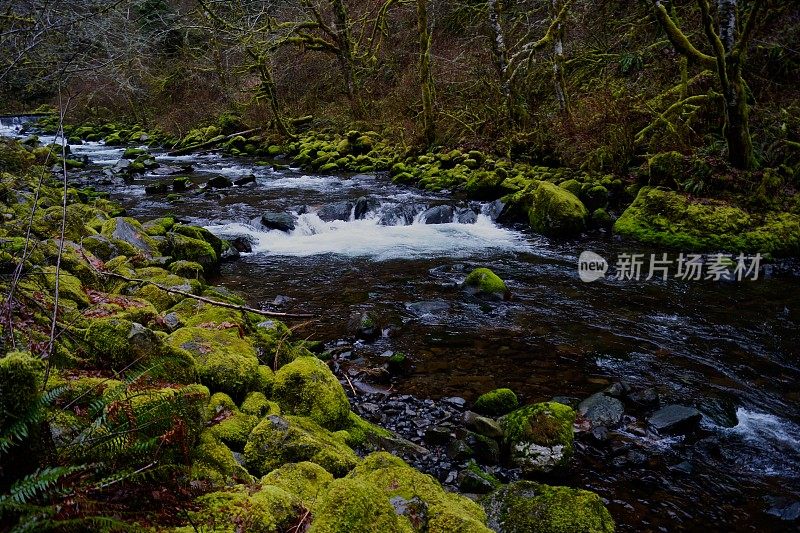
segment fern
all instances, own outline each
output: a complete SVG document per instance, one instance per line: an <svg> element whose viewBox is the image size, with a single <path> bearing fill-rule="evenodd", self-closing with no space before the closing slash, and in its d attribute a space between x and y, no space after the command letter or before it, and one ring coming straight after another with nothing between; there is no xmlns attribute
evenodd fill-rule
<svg viewBox="0 0 800 533"><path fill-rule="evenodd" d="M84 470L84 465L77 466L59 466L40 469L29 475L15 482L10 489L8 494L0 496L0 509L10 506L22 505L53 492L53 490L63 478L77 472Z"/></svg>
<svg viewBox="0 0 800 533"><path fill-rule="evenodd" d="M46 419L47 409L53 405L60 395L62 395L68 388L64 386L57 387L43 394L39 399L24 416L16 421L4 431L0 438L0 456L8 452L12 447L28 438L31 428L41 423Z"/></svg>

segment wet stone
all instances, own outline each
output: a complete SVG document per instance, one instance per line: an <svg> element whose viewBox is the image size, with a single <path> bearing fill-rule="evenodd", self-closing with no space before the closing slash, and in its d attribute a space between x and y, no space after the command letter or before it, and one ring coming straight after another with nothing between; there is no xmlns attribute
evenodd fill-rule
<svg viewBox="0 0 800 533"><path fill-rule="evenodd" d="M648 424L660 434L678 434L689 433L697 428L701 419L701 413L695 408L676 404L672 404L661 408L648 418Z"/></svg>

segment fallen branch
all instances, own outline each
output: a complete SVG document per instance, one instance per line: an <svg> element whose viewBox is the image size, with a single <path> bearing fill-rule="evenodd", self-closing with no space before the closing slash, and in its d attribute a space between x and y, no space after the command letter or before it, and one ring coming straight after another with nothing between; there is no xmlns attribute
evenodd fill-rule
<svg viewBox="0 0 800 533"><path fill-rule="evenodd" d="M168 152L167 156L178 156L185 155L198 150L214 146L223 142L234 138L238 136L244 136L261 131L262 128L256 128L228 135L221 138L215 138L208 141L187 147L182 148Z"/></svg>
<svg viewBox="0 0 800 533"><path fill-rule="evenodd" d="M177 294L206 303L217 306L245 312L249 312L269 317L292 318L307 318L314 316L310 314L274 312L258 309L246 306L217 301L206 297L195 295L189 292L169 287L147 280L135 278L130 278L117 273L109 272L102 272L100 274L133 283L141 283L153 285L157 288L170 293Z"/></svg>

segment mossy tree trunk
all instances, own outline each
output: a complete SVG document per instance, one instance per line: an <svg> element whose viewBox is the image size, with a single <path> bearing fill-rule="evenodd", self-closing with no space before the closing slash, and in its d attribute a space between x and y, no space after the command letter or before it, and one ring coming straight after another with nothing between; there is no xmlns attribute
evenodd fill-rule
<svg viewBox="0 0 800 533"><path fill-rule="evenodd" d="M423 119L423 134L424 142L429 146L434 144L436 139L436 129L434 105L435 97L435 92L431 61L431 35L428 16L428 0L417 0L417 20L419 39L419 74L422 97Z"/></svg>
<svg viewBox="0 0 800 533"><path fill-rule="evenodd" d="M353 41L350 29L350 20L345 6L343 0L331 0L331 6L334 16L334 25L335 35L339 51L337 55L344 82L347 95L354 117L359 118L363 115L360 101L356 87L354 42Z"/></svg>
<svg viewBox="0 0 800 533"><path fill-rule="evenodd" d="M710 0L696 0L700 11L704 34L713 54L706 54L694 46L686 34L679 28L661 0L653 0L656 17L676 50L690 62L715 70L724 104L724 134L728 150L729 163L736 168L747 170L754 168L756 163L753 145L749 127L749 108L746 85L743 72L748 46L764 4L764 0L753 0L744 24L739 23L739 2L735 0L716 0L718 22L715 26Z"/></svg>
<svg viewBox="0 0 800 533"><path fill-rule="evenodd" d="M260 95L267 98L276 128L281 135L292 140L295 136L289 129L283 116L281 109L276 87L269 62L269 58L259 54L249 49L248 54L256 61L256 69L259 75L260 82L259 91Z"/></svg>

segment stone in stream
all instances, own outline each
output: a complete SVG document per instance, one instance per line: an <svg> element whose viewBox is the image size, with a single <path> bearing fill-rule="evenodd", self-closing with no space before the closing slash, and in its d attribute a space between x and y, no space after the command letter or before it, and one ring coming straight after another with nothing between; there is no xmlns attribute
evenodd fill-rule
<svg viewBox="0 0 800 533"><path fill-rule="evenodd" d="M381 204L377 199L364 197L357 198L354 208L354 216L356 220L364 219L369 212L377 210Z"/></svg>
<svg viewBox="0 0 800 533"><path fill-rule="evenodd" d="M577 410L578 414L590 423L590 427L594 428L602 426L610 428L614 428L621 423L624 412L624 407L621 401L602 392L594 394L579 404Z"/></svg>
<svg viewBox="0 0 800 533"><path fill-rule="evenodd" d="M406 307L410 312L418 317L429 316L436 316L447 312L450 308L450 304L442 300L438 300L434 301L425 301L406 304Z"/></svg>
<svg viewBox="0 0 800 533"><path fill-rule="evenodd" d="M682 434L691 432L697 428L702 416L700 412L694 408L676 404L671 404L660 409L653 414L648 418L648 424L660 434Z"/></svg>
<svg viewBox="0 0 800 533"><path fill-rule="evenodd" d="M502 201L498 199L483 207L483 213L487 216L493 221L497 220L502 212L505 205Z"/></svg>
<svg viewBox="0 0 800 533"><path fill-rule="evenodd" d="M453 221L454 211L454 207L447 205L440 205L426 210L422 215L422 219L425 224L441 224L450 223Z"/></svg>
<svg viewBox="0 0 800 533"><path fill-rule="evenodd" d="M464 412L463 422L467 428L481 435L491 438L501 438L503 435L503 431L499 424L490 418L481 416L471 411Z"/></svg>
<svg viewBox="0 0 800 533"><path fill-rule="evenodd" d="M465 224L472 224L476 223L477 219L477 214L472 209L466 208L458 208L456 212L455 216L458 223Z"/></svg>
<svg viewBox="0 0 800 533"><path fill-rule="evenodd" d="M169 185L166 183L154 183L156 184L145 185L145 194L165 194L169 192Z"/></svg>
<svg viewBox="0 0 800 533"><path fill-rule="evenodd" d="M267 212L261 215L261 223L265 228L288 232L295 229L295 217L289 213L281 212Z"/></svg>
<svg viewBox="0 0 800 533"><path fill-rule="evenodd" d="M244 253L252 253L252 245L256 242L253 238L247 235L239 235L229 239L229 243L238 251Z"/></svg>
<svg viewBox="0 0 800 533"><path fill-rule="evenodd" d="M241 178L234 181L234 185L238 186L242 186L253 183L256 183L256 176L252 174L249 175Z"/></svg>
<svg viewBox="0 0 800 533"><path fill-rule="evenodd" d="M648 387L642 389L636 390L629 394L628 398L633 403L648 407L657 407L659 403L659 397L657 391L653 388Z"/></svg>
<svg viewBox="0 0 800 533"><path fill-rule="evenodd" d="M491 492L495 487L495 482L494 484L487 474L482 475L468 468L460 473L457 478L458 482L459 490L464 493L473 494L486 494Z"/></svg>
<svg viewBox="0 0 800 533"><path fill-rule="evenodd" d="M348 221L353 210L353 204L349 202L339 202L337 203L324 205L317 212L317 216L322 220L326 222L330 222L338 220L341 221Z"/></svg>
<svg viewBox="0 0 800 533"><path fill-rule="evenodd" d="M228 188L233 185L231 181L227 178L223 176L217 176L207 181L206 186L207 189L211 189Z"/></svg>
<svg viewBox="0 0 800 533"><path fill-rule="evenodd" d="M186 172L184 167L173 166L167 165L163 165L151 171L152 174L158 176L168 176L180 174Z"/></svg>
<svg viewBox="0 0 800 533"><path fill-rule="evenodd" d="M434 445L439 445L446 444L452 438L453 432L451 427L438 425L430 427L425 430L424 439L427 443Z"/></svg>
<svg viewBox="0 0 800 533"><path fill-rule="evenodd" d="M172 185L173 191L178 192L183 192L187 190L192 187L192 182L186 177L178 177L173 179Z"/></svg>
<svg viewBox="0 0 800 533"><path fill-rule="evenodd" d="M544 402L523 407L499 419L500 424L505 434L505 441L510 451L512 463L522 468L524 473L534 474L552 472L567 465L574 452L573 440L574 440L573 428L575 413L570 407L554 402Z"/></svg>

